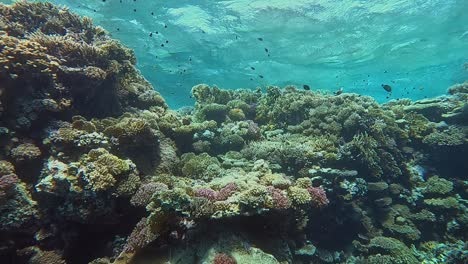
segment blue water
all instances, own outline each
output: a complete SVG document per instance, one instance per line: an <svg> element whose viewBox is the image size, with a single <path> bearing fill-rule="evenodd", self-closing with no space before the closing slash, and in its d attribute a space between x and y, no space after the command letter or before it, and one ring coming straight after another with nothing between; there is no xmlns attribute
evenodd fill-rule
<svg viewBox="0 0 468 264"><path fill-rule="evenodd" d="M468 15L468 0L418 0L414 1L380 0L374 1L352 0L234 0L227 1L201 0L194 1L89 0L54 0L49 2L65 5L76 12L93 18L96 24L104 27L116 38L135 50L139 68L143 74L165 98L173 108L193 103L190 94L191 86L200 83L206 83L225 88L254 88L259 86L292 84L301 87L305 83L314 89L333 91L343 87L344 91L370 95L380 102L404 97L418 99L444 94L448 86L468 80ZM394 89L390 97L380 84L389 84Z"/></svg>

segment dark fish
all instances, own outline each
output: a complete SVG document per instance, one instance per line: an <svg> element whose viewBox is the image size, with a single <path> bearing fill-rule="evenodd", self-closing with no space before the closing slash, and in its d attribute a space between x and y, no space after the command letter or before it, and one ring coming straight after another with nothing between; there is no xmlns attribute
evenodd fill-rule
<svg viewBox="0 0 468 264"><path fill-rule="evenodd" d="M268 48L265 48L265 52L269 53L267 52L269 52Z"/></svg>
<svg viewBox="0 0 468 264"><path fill-rule="evenodd" d="M249 67L253 70L255 70L255 68L253 67Z"/></svg>
<svg viewBox="0 0 468 264"><path fill-rule="evenodd" d="M342 87L340 88L336 91L334 93L335 95L339 95L343 93L343 88Z"/></svg>
<svg viewBox="0 0 468 264"><path fill-rule="evenodd" d="M391 86L386 84L383 84L381 85L384 90L388 92L391 92L392 91L392 87Z"/></svg>
<svg viewBox="0 0 468 264"><path fill-rule="evenodd" d="M164 44L161 44L161 47L164 47Z"/></svg>
<svg viewBox="0 0 468 264"><path fill-rule="evenodd" d="M138 10L134 9L132 10L135 12Z"/></svg>
<svg viewBox="0 0 468 264"><path fill-rule="evenodd" d="M152 17L154 14L154 12L151 12Z"/></svg>
<svg viewBox="0 0 468 264"><path fill-rule="evenodd" d="M152 31L149 35L149 37L152 37L153 35Z"/></svg>
<svg viewBox="0 0 468 264"><path fill-rule="evenodd" d="M263 79L265 77L263 75L259 75L259 77Z"/></svg>
<svg viewBox="0 0 468 264"><path fill-rule="evenodd" d="M306 84L304 84L303 87L304 90L310 90L310 86Z"/></svg>
<svg viewBox="0 0 468 264"><path fill-rule="evenodd" d="M263 38L259 37L258 39L259 41L263 41Z"/></svg>
<svg viewBox="0 0 468 264"><path fill-rule="evenodd" d="M165 23L164 28L167 28L167 25Z"/></svg>

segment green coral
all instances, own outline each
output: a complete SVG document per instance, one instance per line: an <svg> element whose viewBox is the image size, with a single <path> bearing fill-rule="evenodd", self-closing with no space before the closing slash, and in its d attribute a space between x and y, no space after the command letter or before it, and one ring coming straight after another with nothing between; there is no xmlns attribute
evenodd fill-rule
<svg viewBox="0 0 468 264"><path fill-rule="evenodd" d="M208 121L212 120L221 123L226 119L228 112L228 107L225 105L213 103L211 104L203 105L197 112L197 118L202 121L204 120Z"/></svg>
<svg viewBox="0 0 468 264"><path fill-rule="evenodd" d="M407 264L415 264L420 263L413 254L412 252L406 245L394 238L388 237L379 236L372 239L369 244L369 250L377 252L375 253L380 253L384 255L390 256L392 258L385 257L389 260L391 259L393 261L390 263Z"/></svg>
<svg viewBox="0 0 468 264"><path fill-rule="evenodd" d="M426 199L425 198L424 203L429 206L441 210L456 209L460 209L463 207L462 206L456 197L448 197L446 198L438 198Z"/></svg>
<svg viewBox="0 0 468 264"><path fill-rule="evenodd" d="M18 162L25 161L29 161L37 159L42 155L41 151L38 147L33 144L29 143L23 143L16 147L11 150L11 157Z"/></svg>
<svg viewBox="0 0 468 264"><path fill-rule="evenodd" d="M453 183L450 181L443 178L441 178L437 176L432 176L434 177L431 177L426 181L424 185L424 189L422 189L422 193L427 194L444 195L451 192L453 189Z"/></svg>
<svg viewBox="0 0 468 264"><path fill-rule="evenodd" d="M449 126L448 128L442 131L437 131L433 132L425 137L424 137L423 141L424 143L434 147L441 146L455 146L465 144L467 143L468 133L468 129L466 128L454 126Z"/></svg>
<svg viewBox="0 0 468 264"><path fill-rule="evenodd" d="M198 155L191 153L187 153L181 156L181 168L182 174L186 177L197 179L208 179L212 178L217 175L220 168L220 163L215 157L211 157L208 153L202 153Z"/></svg>
<svg viewBox="0 0 468 264"><path fill-rule="evenodd" d="M97 191L102 191L107 190L115 186L116 182L121 179L122 176L131 172L133 165L130 160L123 160L114 155L110 154L107 150L101 148L91 150L88 154L83 157L82 162L86 172L85 177L89 182L92 190Z"/></svg>

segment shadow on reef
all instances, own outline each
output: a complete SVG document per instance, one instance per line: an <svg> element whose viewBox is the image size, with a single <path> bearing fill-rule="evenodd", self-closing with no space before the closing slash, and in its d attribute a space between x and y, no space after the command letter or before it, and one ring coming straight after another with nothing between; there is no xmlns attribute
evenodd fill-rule
<svg viewBox="0 0 468 264"><path fill-rule="evenodd" d="M159 263L166 260L179 264L264 263L468 263L465 228L468 223L467 196L467 121L468 83L457 84L449 88L447 95L413 102L407 99L378 104L373 98L347 93L333 95L317 91L299 90L292 86L250 90L225 90L201 84L191 88L196 102L194 109L170 110L160 96L136 69L133 52L108 36L105 30L94 26L89 18L82 18L65 9L49 4L20 1L12 5L0 5L0 69L0 142L0 263L47 263Z"/></svg>

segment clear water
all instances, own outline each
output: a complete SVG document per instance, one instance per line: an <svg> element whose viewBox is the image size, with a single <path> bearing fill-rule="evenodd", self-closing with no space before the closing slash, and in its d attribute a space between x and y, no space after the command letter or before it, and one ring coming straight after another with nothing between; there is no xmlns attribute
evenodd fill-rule
<svg viewBox="0 0 468 264"><path fill-rule="evenodd" d="M228 1L200 0L195 1L89 0L54 0L50 2L67 6L77 13L91 17L124 44L135 50L140 70L143 74L165 98L173 108L193 103L189 95L192 86L199 83L214 84L223 88L254 88L258 86L292 84L301 87L305 83L312 88L333 91L343 87L344 91L370 95L380 102L403 97L417 99L444 94L450 85L468 80L468 59L468 0L418 0L414 1L394 0L232 0ZM389 99L381 84L390 84L394 91Z"/></svg>

